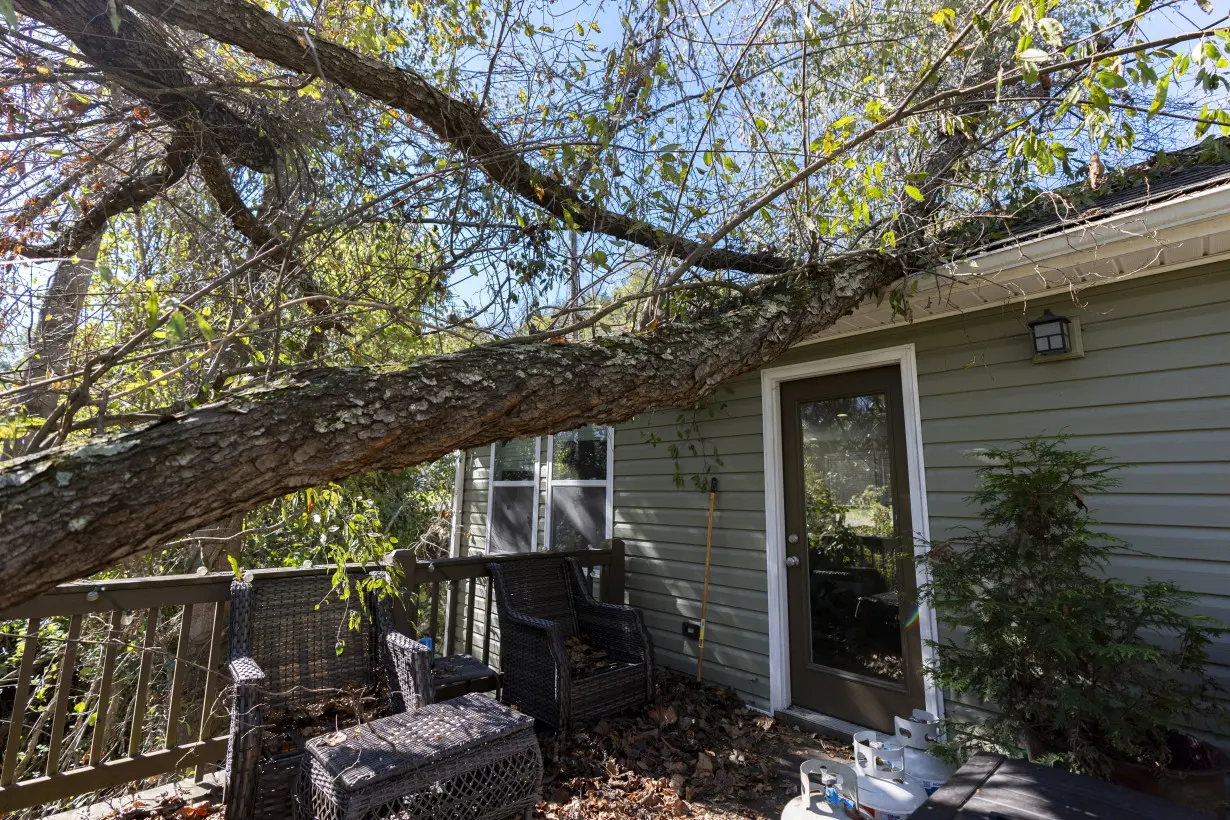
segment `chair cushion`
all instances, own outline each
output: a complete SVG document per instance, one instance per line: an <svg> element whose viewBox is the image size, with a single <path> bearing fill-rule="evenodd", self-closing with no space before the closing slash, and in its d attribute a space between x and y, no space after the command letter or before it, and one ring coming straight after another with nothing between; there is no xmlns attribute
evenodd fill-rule
<svg viewBox="0 0 1230 820"><path fill-rule="evenodd" d="M468 694L451 701L425 706L413 712L388 716L347 731L345 739L330 746L331 736L313 738L307 745L307 751L344 791L351 791L465 754L475 748L533 727L533 719L480 694Z"/></svg>

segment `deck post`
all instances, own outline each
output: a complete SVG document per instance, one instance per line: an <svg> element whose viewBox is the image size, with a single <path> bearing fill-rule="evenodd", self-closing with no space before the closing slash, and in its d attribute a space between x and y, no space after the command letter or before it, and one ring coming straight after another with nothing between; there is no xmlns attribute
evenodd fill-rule
<svg viewBox="0 0 1230 820"><path fill-rule="evenodd" d="M607 603L625 604L625 542L621 539L615 538L609 540L610 562L604 569L601 581L601 590L603 601Z"/></svg>
<svg viewBox="0 0 1230 820"><path fill-rule="evenodd" d="M417 614L417 606L415 600L418 588L418 580L416 576L417 558L412 550L398 549L389 554L387 561L393 566L395 575L398 576L400 596L398 600L393 600L392 609L394 624L396 630L408 636L417 636L418 632L416 628Z"/></svg>

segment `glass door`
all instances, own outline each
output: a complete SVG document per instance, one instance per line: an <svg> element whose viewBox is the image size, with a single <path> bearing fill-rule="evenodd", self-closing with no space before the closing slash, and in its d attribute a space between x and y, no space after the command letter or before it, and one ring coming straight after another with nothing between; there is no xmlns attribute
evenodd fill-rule
<svg viewBox="0 0 1230 820"><path fill-rule="evenodd" d="M924 706L915 581L900 369L893 366L785 383L781 390L783 458L792 699L796 704L872 728L891 732L893 717Z"/></svg>

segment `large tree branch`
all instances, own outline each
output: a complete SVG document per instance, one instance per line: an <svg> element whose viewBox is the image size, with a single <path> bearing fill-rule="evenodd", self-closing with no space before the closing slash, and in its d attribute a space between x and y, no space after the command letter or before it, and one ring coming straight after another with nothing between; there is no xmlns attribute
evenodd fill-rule
<svg viewBox="0 0 1230 820"><path fill-rule="evenodd" d="M166 121L175 127L194 131L197 121L228 156L253 170L267 171L273 168L276 147L259 128L209 93L192 89L195 84L178 53L168 46L165 36L126 9L124 2L116 2L120 12L120 26L113 30L107 0L16 0L16 8L24 14L54 28L74 43L84 56L103 70L129 92L146 101Z"/></svg>
<svg viewBox="0 0 1230 820"><path fill-rule="evenodd" d="M727 312L694 323L667 326L651 334L622 336L581 343L542 343L475 348L455 354L421 359L396 372L349 368L322 369L173 416L143 429L16 460L0 470L0 577L0 608L11 606L61 581L90 574L226 516L245 511L296 490L371 471L397 469L438 458L452 450L587 424L619 422L652 408L690 406L710 394L722 381L770 362L797 341L852 311L867 292L888 286L908 270L903 258L865 253L799 271L777 287Z"/></svg>
<svg viewBox="0 0 1230 820"><path fill-rule="evenodd" d="M141 176L124 177L105 190L98 200L57 239L49 245L23 247L18 252L23 256L33 259L63 259L71 257L99 236L113 216L131 210L136 210L167 190L183 178L191 167L199 147L199 139L192 133L181 132L174 137L165 149L164 156L156 170Z"/></svg>
<svg viewBox="0 0 1230 820"><path fill-rule="evenodd" d="M152 17L238 47L285 68L323 78L404 111L426 124L439 138L476 163L493 182L561 219L568 211L579 228L689 259L693 265L712 270L732 269L753 273L782 273L796 263L768 253L749 253L711 247L587 202L583 194L560 180L542 174L490 128L476 107L441 92L416 72L363 56L337 44L309 35L245 0L128 0L129 5Z"/></svg>

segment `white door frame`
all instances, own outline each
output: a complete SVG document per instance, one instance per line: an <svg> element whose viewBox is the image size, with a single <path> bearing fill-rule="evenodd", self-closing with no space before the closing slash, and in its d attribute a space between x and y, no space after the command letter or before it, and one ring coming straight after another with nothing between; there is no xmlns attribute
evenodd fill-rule
<svg viewBox="0 0 1230 820"><path fill-rule="evenodd" d="M923 457L915 349L913 343L899 346L761 370L761 386L764 456L770 673L770 706L773 711L791 706L789 637L785 559L785 512L782 468L781 405L780 390L783 382L896 364L900 366L911 514L916 555L925 553L930 536ZM923 664L935 663L935 652L926 642L936 639L937 632L935 613L928 603L922 602L919 612ZM939 689L928 677L925 681L925 703L927 710L939 717L943 717L943 698ZM918 566L918 584L927 583L928 574L924 566Z"/></svg>

